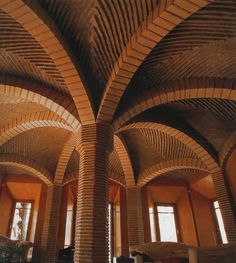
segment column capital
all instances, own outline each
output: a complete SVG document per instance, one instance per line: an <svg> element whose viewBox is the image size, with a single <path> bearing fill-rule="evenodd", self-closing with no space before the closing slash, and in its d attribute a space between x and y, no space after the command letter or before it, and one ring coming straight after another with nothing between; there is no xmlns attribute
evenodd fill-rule
<svg viewBox="0 0 236 263"><path fill-rule="evenodd" d="M79 141L77 149L80 152L90 147L102 147L108 151L112 151L113 147L113 132L111 127L109 124L97 123L99 124L94 123L94 124L85 125L81 126L79 133L79 137L78 139Z"/></svg>

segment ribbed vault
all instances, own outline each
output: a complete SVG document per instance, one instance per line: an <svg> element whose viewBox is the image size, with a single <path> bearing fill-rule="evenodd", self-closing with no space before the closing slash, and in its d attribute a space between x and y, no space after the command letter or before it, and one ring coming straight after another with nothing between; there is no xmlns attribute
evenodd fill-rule
<svg viewBox="0 0 236 263"><path fill-rule="evenodd" d="M119 105L118 113L125 105L127 100L136 99L134 95L134 89L137 94L145 92L153 87L157 87L163 83L173 80L197 77L217 77L234 78L236 73L234 65L235 57L235 26L236 20L235 15L235 4L233 0L226 1L222 0L216 0L211 3L197 12L193 14L178 25L158 43L144 61L135 74L124 95Z"/></svg>

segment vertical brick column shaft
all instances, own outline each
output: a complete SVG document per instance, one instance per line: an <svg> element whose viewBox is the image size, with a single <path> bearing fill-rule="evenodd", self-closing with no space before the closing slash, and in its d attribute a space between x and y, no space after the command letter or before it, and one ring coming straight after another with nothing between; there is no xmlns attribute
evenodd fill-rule
<svg viewBox="0 0 236 263"><path fill-rule="evenodd" d="M49 186L48 186L47 195L46 205L44 219L44 223L41 243L41 247L42 251L41 255L41 263L56 263L58 251L57 246L58 230L60 215L61 198L62 186L53 185Z"/></svg>
<svg viewBox="0 0 236 263"><path fill-rule="evenodd" d="M212 176L216 192L216 196L219 203L223 219L228 241L231 242L235 242L236 240L236 224L235 211L235 207L233 202L233 198L230 192L229 188L222 172L218 170L218 172L212 174Z"/></svg>
<svg viewBox="0 0 236 263"><path fill-rule="evenodd" d="M74 263L104 263L108 262L108 171L109 153L111 149L113 136L110 128L111 127L105 124L90 124L82 127L80 132L79 145L78 149L80 154L80 164L77 203L76 228L75 245L75 250Z"/></svg>
<svg viewBox="0 0 236 263"><path fill-rule="evenodd" d="M45 216L44 217L46 204L47 194L47 190L48 186L46 184L42 183L40 195L39 207L38 210L37 223L35 232L34 243L34 248L33 250L32 261L35 263L41 262L40 261L41 243Z"/></svg>
<svg viewBox="0 0 236 263"><path fill-rule="evenodd" d="M144 243L144 226L143 222L142 203L142 196L141 189L138 187L130 187L132 188L127 188L127 201L128 221L128 227L129 245L130 247Z"/></svg>

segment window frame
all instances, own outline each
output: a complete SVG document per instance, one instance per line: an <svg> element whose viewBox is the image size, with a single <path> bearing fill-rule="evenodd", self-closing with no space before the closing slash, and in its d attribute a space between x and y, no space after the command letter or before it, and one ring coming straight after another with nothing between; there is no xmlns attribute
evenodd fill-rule
<svg viewBox="0 0 236 263"><path fill-rule="evenodd" d="M211 205L212 203L212 208L214 221L215 225L216 239L216 243L221 245L222 244L227 244L228 242L227 243L223 243L223 239L222 238L219 224L216 212L216 209L219 209L221 213L220 206L219 204L219 208L215 208L214 203L217 202L219 203L219 201L215 199L213 199ZM226 239L227 237L227 232L226 234ZM223 217L222 218L223 220Z"/></svg>
<svg viewBox="0 0 236 263"><path fill-rule="evenodd" d="M74 231L75 215L75 207L76 203L74 203L76 202L72 203L72 210L71 208L72 216L71 221L70 236L70 244L68 245L66 245L66 233L67 221L68 205L67 206L66 213L66 217L65 232L64 244L64 248L67 248L73 245L74 241L73 231Z"/></svg>
<svg viewBox="0 0 236 263"><path fill-rule="evenodd" d="M27 232L26 237L26 241L28 241L30 240L30 236L32 228L33 213L34 209L34 200L26 199L15 199L13 200L13 204L12 206L10 219L9 223L7 236L10 238L12 229L13 222L16 206L17 203L31 203L31 208L29 220Z"/></svg>
<svg viewBox="0 0 236 263"><path fill-rule="evenodd" d="M154 205L154 216L155 220L156 236L156 240L160 241L160 242L164 242L165 241L161 241L160 229L158 214L157 207L160 206L169 206L173 207L176 230L177 241L175 242L181 242L182 240L181 231L180 233L179 217L176 203L171 203L155 202ZM166 242L168 242L167 240Z"/></svg>

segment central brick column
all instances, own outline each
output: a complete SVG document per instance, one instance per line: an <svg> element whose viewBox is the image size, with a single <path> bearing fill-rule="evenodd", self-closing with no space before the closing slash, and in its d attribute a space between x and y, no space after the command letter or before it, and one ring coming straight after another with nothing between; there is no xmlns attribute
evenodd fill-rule
<svg viewBox="0 0 236 263"><path fill-rule="evenodd" d="M142 195L141 190L139 187L133 186L135 187L131 187L127 188L127 201L128 221L128 229L129 243L129 247L135 246L144 243L144 226L143 222L142 203Z"/></svg>
<svg viewBox="0 0 236 263"><path fill-rule="evenodd" d="M76 227L75 246L75 250L74 263L104 263L108 262L108 171L109 153L111 149L113 136L109 125L102 124L92 124L81 127L79 148L78 149L80 154L80 161L79 178L77 203Z"/></svg>

